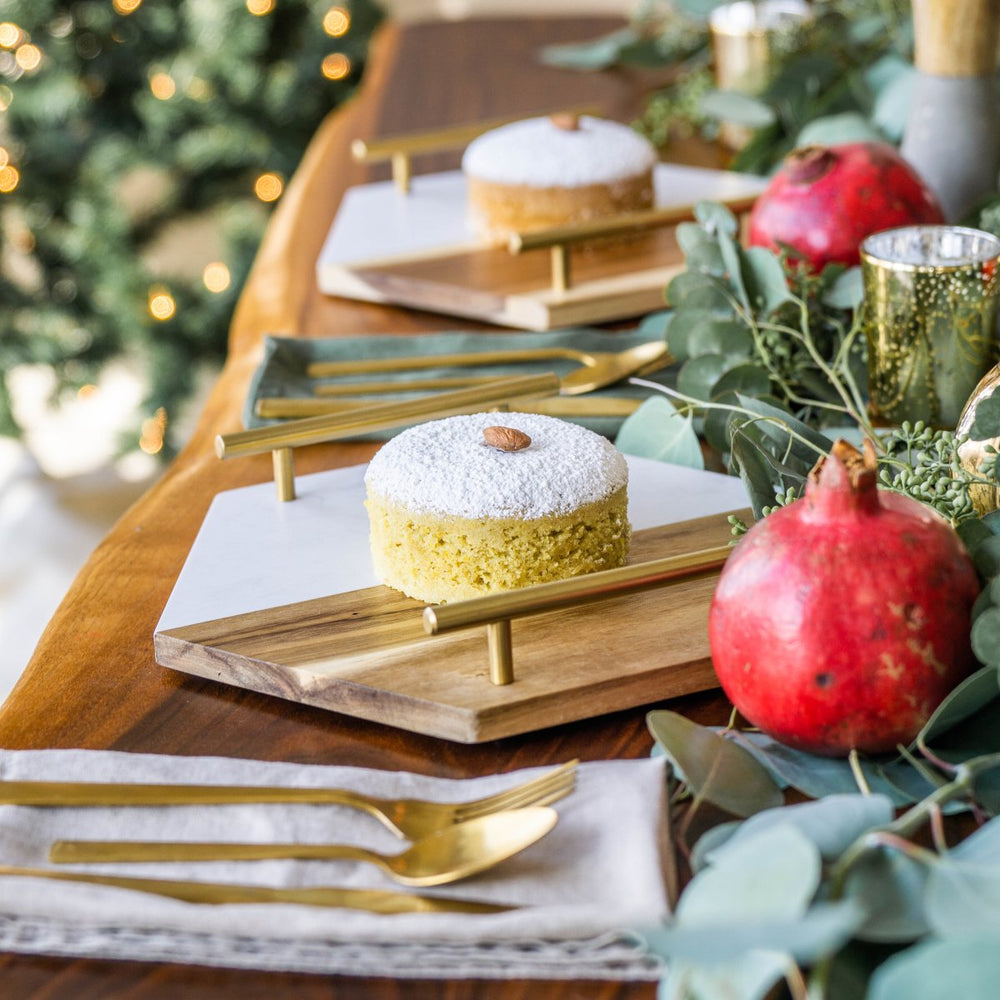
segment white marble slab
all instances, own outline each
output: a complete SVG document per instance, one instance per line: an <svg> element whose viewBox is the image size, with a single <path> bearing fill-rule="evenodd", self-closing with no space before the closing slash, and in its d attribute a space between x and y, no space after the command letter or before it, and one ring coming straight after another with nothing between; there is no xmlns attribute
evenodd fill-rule
<svg viewBox="0 0 1000 1000"><path fill-rule="evenodd" d="M297 500L285 503L278 502L272 481L225 492L215 496L158 624L159 631L377 585L369 554L363 480L365 465L296 477ZM634 531L748 507L748 497L739 478L627 456L630 471L629 515Z"/></svg>
<svg viewBox="0 0 1000 1000"><path fill-rule="evenodd" d="M369 261L416 255L444 248L474 248L482 246L482 240L469 217L464 176L459 170L414 177L409 193L402 193L390 180L353 187L346 192L317 262L317 273L321 289L325 282L324 269L329 266L344 267ZM767 179L735 172L659 163L653 171L657 207L686 206L705 200L726 200L760 193Z"/></svg>

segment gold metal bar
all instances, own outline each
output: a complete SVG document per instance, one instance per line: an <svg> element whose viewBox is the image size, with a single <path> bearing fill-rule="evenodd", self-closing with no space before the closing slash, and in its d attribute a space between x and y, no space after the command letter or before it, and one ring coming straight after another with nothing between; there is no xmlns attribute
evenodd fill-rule
<svg viewBox="0 0 1000 1000"><path fill-rule="evenodd" d="M516 408L520 411L562 417L626 417L635 412L644 400L638 398L582 395L578 396L552 396L541 398L525 398L517 402ZM257 400L255 408L256 415L264 419L288 419L349 412L359 412L365 405L363 401L351 399L319 399L304 397L262 397Z"/></svg>
<svg viewBox="0 0 1000 1000"><path fill-rule="evenodd" d="M689 205L624 214L609 218L535 231L514 233L509 237L507 246L511 254L608 237L624 236L640 231L678 224L695 219L695 206ZM722 202L735 214L739 215L750 210L756 200L756 196L746 196Z"/></svg>
<svg viewBox="0 0 1000 1000"><path fill-rule="evenodd" d="M504 905L411 893L327 887L273 887L111 875L0 865L0 877L12 876L49 879L114 887L172 898L199 904L271 904L282 903L312 906L352 908L382 914L422 912L495 913L517 908Z"/></svg>
<svg viewBox="0 0 1000 1000"><path fill-rule="evenodd" d="M714 574L722 567L731 550L730 545L725 545L589 574L458 602L426 607L423 613L424 631L431 635L485 625L504 619L511 619L583 604L593 603L613 597L657 588L676 580Z"/></svg>
<svg viewBox="0 0 1000 1000"><path fill-rule="evenodd" d="M408 153L396 151L392 155L391 159L393 180L398 190L402 193L406 194L410 190L412 174L410 157Z"/></svg>
<svg viewBox="0 0 1000 1000"><path fill-rule="evenodd" d="M498 621L487 623L487 634L491 682L496 685L506 685L512 683L514 679L511 625L509 618Z"/></svg>
<svg viewBox="0 0 1000 1000"><path fill-rule="evenodd" d="M293 450L289 447L275 448L272 453L274 474L279 501L290 501L295 499L294 459Z"/></svg>
<svg viewBox="0 0 1000 1000"><path fill-rule="evenodd" d="M397 152L412 155L462 147L478 136L492 129L529 116L529 114L504 117L434 130L402 134L372 140L356 139L351 144L352 155L357 162L370 163L391 159ZM599 110L592 106L558 110L567 113L599 115ZM538 116L558 112L539 112Z"/></svg>
<svg viewBox="0 0 1000 1000"><path fill-rule="evenodd" d="M408 391L437 390L461 388L477 385L484 385L497 380L498 375L494 373L489 375L473 376L456 376L421 378L408 383L397 380L377 380L315 385L312 390L315 395L323 397L360 396L384 393L396 393Z"/></svg>
<svg viewBox="0 0 1000 1000"><path fill-rule="evenodd" d="M406 425L412 421L482 411L492 404L526 396L541 396L558 393L560 380L553 372L538 375L516 376L496 380L492 385L480 386L403 401L397 401L356 408L346 413L307 418L282 424L216 436L215 447L218 457L224 459L257 454L285 447L295 447L352 437L360 433L370 433Z"/></svg>
<svg viewBox="0 0 1000 1000"><path fill-rule="evenodd" d="M424 354L401 357L364 358L334 361L314 361L307 364L306 375L310 378L337 377L346 375L371 374L455 367L472 367L528 361L561 360L574 360L583 363L593 360L593 355L575 348L563 346L551 346L517 349L507 349Z"/></svg>
<svg viewBox="0 0 1000 1000"><path fill-rule="evenodd" d="M565 293L571 287L570 254L568 246L564 243L558 243L550 247L551 263L551 278L553 291L559 294Z"/></svg>

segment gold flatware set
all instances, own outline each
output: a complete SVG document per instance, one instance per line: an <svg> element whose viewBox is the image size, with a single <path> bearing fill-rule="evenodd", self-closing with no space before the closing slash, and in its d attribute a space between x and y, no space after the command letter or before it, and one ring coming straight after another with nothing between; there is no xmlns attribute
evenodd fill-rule
<svg viewBox="0 0 1000 1000"><path fill-rule="evenodd" d="M641 400L625 397L576 398L625 380L634 375L649 375L668 366L674 361L663 340L639 344L618 352L581 350L560 346L512 350L477 351L393 358L380 358L310 363L305 372L310 379L343 378L347 376L417 371L453 367L472 367L551 360L578 361L578 368L559 378L558 393L519 403L519 408L556 416L626 416L637 408ZM344 412L361 407L359 396L466 388L497 383L499 377L495 375L420 378L402 381L395 379L319 383L314 386L312 397L262 397L256 401L256 414L263 418L297 418Z"/></svg>
<svg viewBox="0 0 1000 1000"><path fill-rule="evenodd" d="M325 844L59 840L52 845L49 860L58 863L151 862L285 858L359 861L374 864L400 884L416 887L439 886L478 874L525 850L546 835L557 823L557 813L549 806L574 790L578 762L574 760L504 791L471 801L451 803L410 798L396 799L378 798L345 789L324 788L22 781L0 781L0 803L50 807L201 805L244 803L315 803L342 805L365 811L411 845L397 854L382 854L352 845ZM379 913L428 912L498 912L509 907L434 896L325 887L280 888L0 866L0 876L27 876L114 886L199 903L291 902L306 905L348 907Z"/></svg>

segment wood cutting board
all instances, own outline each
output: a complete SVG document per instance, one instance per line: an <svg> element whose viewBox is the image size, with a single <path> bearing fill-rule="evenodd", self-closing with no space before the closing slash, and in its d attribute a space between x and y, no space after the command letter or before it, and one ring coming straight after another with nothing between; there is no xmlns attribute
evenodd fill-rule
<svg viewBox="0 0 1000 1000"><path fill-rule="evenodd" d="M397 304L527 330L540 331L625 318L662 309L666 284L685 267L672 226L636 237L571 251L573 283L565 292L552 289L549 253L544 250L512 255L504 248L491 247L478 235L468 214L465 181L459 170L415 177L410 192L403 194L389 181L354 187L346 193L317 263L317 282L323 293L368 301ZM767 182L762 178L725 171L659 163L654 172L657 208L692 205L702 200L728 201L758 194Z"/></svg>
<svg viewBox="0 0 1000 1000"><path fill-rule="evenodd" d="M365 719L458 742L479 743L716 687L707 645L707 613L717 574L679 581L659 589L518 620L513 623L515 682L502 687L490 683L485 629L429 636L422 631L422 604L378 584L277 604L272 601L282 591L280 559L255 597L222 572L206 586L203 580L183 578L209 565L218 551L233 551L240 541L215 534L198 540L196 557L178 582L178 600L168 607L154 637L157 663L184 672ZM730 529L721 511L743 506L746 498L738 479L630 459L631 491L637 487L637 469L653 478L639 489L649 495L635 501L639 524L651 520L650 507L670 476L677 476L678 489L702 491L690 500L721 512L635 531L631 563L726 544ZM289 538L296 502L279 505L269 484L262 484L238 525L224 512L213 520L233 531L254 534L254 517L272 520L267 546L277 548L273 538ZM337 504L361 506L354 470L335 470L345 474L312 494ZM215 608L245 604L248 610L195 621L199 600ZM345 544L367 543L367 533L347 524ZM312 477L300 477L301 492L309 498ZM322 558L322 545L317 541L313 558ZM295 545L309 547L309 538L299 538ZM303 525L313 516L302 508ZM358 549L342 558L361 558ZM296 555L287 553L290 568Z"/></svg>

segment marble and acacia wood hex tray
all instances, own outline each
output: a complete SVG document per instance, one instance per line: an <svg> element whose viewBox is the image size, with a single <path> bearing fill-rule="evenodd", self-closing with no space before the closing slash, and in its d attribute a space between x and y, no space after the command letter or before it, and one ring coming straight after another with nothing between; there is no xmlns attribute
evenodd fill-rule
<svg viewBox="0 0 1000 1000"><path fill-rule="evenodd" d="M632 317L662 308L664 287L685 267L672 226L573 253L573 284L567 291L553 290L549 252L543 250L511 255L505 247L490 246L476 231L468 213L465 178L459 170L415 177L407 194L387 180L348 189L316 263L317 286L326 294L367 301L390 303L519 329L541 331ZM661 162L654 170L656 208L691 206L702 200L733 202L760 194L767 180L751 175Z"/></svg>
<svg viewBox="0 0 1000 1000"><path fill-rule="evenodd" d="M377 583L369 562L362 466L297 478L298 500L278 503L271 482L226 492L215 498L153 636L157 663L179 671L403 729L465 743L479 743L711 688L717 684L709 659L706 622L715 577L682 581L659 589L518 620L512 623L516 682L505 686L491 685L484 629L428 637L422 630L421 604ZM746 507L746 495L738 479L629 457L633 563L724 544L730 536L725 512Z"/></svg>

